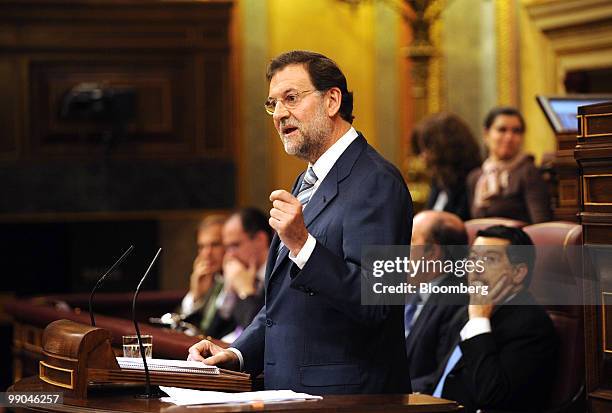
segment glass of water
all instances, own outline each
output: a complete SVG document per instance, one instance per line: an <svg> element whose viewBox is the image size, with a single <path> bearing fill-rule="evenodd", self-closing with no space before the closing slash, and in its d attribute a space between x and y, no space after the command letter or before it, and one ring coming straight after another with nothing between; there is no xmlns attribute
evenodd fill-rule
<svg viewBox="0 0 612 413"><path fill-rule="evenodd" d="M141 358L140 348L137 335L126 335L122 336L123 342L123 353L124 357L137 358ZM145 353L145 358L152 358L152 335L141 335L142 343Z"/></svg>

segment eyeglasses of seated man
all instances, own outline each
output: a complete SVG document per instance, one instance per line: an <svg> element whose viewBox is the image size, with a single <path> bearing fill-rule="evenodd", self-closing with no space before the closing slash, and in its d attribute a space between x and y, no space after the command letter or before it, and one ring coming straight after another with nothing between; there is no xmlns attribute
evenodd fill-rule
<svg viewBox="0 0 612 413"><path fill-rule="evenodd" d="M527 265L523 263L516 264L511 263L508 257L508 248L520 248L520 246L512 246L509 241L501 238L477 237L472 247L469 259L475 261L480 259L483 263L483 271L475 271L468 274L468 283L475 286L482 285L488 285L488 290L486 295L478 293L470 295L470 305L498 305L503 303L523 288L523 280L527 276L528 270ZM518 249L517 253L521 253Z"/></svg>

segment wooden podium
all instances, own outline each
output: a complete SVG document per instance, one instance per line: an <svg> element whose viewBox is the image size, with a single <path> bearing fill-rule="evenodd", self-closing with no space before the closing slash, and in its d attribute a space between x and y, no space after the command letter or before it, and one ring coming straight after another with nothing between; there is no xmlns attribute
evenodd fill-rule
<svg viewBox="0 0 612 413"><path fill-rule="evenodd" d="M58 320L49 324L43 334L43 358L40 362L39 376L24 378L9 388L7 392L63 392L65 404L27 405L29 409L40 411L79 413L122 412L140 412L157 413L171 411L175 413L217 412L268 411L284 412L307 411L346 412L459 412L463 408L455 402L421 394L373 395L349 395L325 396L323 400L274 403L255 402L250 404L211 405L193 406L178 406L156 399L142 399L133 397L142 390L124 384L144 384L144 372L120 369L111 346L111 333L106 330L67 320ZM151 383L174 386L226 391L238 391L251 390L251 380L243 373L222 371L220 375L203 375L151 372Z"/></svg>
<svg viewBox="0 0 612 413"><path fill-rule="evenodd" d="M49 324L43 332L43 359L39 363L39 378L45 391L63 391L66 398L80 400L87 399L89 384L140 384L145 382L145 371L120 368L111 346L111 334L107 330L89 326L68 320L58 320ZM249 391L253 388L250 378L247 374L222 370L219 375L150 371L150 384L224 391Z"/></svg>
<svg viewBox="0 0 612 413"><path fill-rule="evenodd" d="M131 394L117 388L113 391L100 392L94 391L88 399L81 401L78 406L59 404L38 405L32 408L38 411L45 411L63 413L121 413L133 412L152 413L193 413L224 412L318 412L341 413L372 412L389 413L394 412L413 413L458 412L462 411L462 407L455 402L423 394L367 395L341 395L325 396L320 400L268 403L256 402L250 403L219 405L179 406L157 399L153 400L137 399ZM30 377L21 380L9 388L7 392L38 392L42 391L41 383L38 377Z"/></svg>
<svg viewBox="0 0 612 413"><path fill-rule="evenodd" d="M589 259L584 261L584 302L598 305L585 305L584 309L585 323L586 387L590 412L609 412L612 408L612 280L611 275L612 266L612 102L578 107L578 116L580 129L574 154L579 167L580 180L579 215L583 231L583 239Z"/></svg>

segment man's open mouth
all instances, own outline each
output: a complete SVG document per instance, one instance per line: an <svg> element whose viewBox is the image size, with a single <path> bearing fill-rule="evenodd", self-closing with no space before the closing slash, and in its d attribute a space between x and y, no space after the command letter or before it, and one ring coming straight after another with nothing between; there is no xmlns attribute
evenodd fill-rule
<svg viewBox="0 0 612 413"><path fill-rule="evenodd" d="M297 127L293 126L286 126L282 128L282 133L286 135L289 134L290 134L298 129Z"/></svg>

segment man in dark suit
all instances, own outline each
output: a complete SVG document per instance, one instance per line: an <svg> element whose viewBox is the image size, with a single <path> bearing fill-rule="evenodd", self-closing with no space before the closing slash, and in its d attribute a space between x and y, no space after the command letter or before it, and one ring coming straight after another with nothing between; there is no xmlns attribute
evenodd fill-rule
<svg viewBox="0 0 612 413"><path fill-rule="evenodd" d="M223 272L225 279L224 293L218 305L217 312L205 334L232 343L251 322L264 304L264 279L269 247L273 232L268 223L267 216L257 208L247 207L236 210L226 221L222 231L225 254L223 261Z"/></svg>
<svg viewBox="0 0 612 413"><path fill-rule="evenodd" d="M433 394L457 401L464 405L466 412L474 412L480 409L499 409L515 411L539 411L548 396L555 373L557 338L552 322L543 308L537 304L527 289L530 281L535 257L532 240L522 229L499 226L495 226L478 232L473 245L473 257L486 259L485 271L471 273L469 277L470 285L489 286L488 295L471 294L468 309L457 316L467 323L455 323L464 326L456 337L458 343L439 372L439 379Z"/></svg>
<svg viewBox="0 0 612 413"><path fill-rule="evenodd" d="M404 343L402 307L385 305L361 306L361 250L364 245L410 244L412 205L406 185L397 169L379 155L352 126L352 94L348 91L345 77L333 61L318 53L294 51L280 55L271 62L267 74L270 85L266 110L272 116L286 152L308 162L310 167L296 181L291 193L283 190L273 191L270 224L277 232L272 242L266 272L266 305L230 350L222 350L206 340L190 347L190 358L245 371L254 374L264 371L265 388L270 389L289 389L317 394L364 393L402 393L410 391Z"/></svg>
<svg viewBox="0 0 612 413"><path fill-rule="evenodd" d="M418 292L409 298L409 302L405 307L405 325L406 347L410 375L413 391L425 393L432 391L430 378L445 360L455 343L447 339L447 333L454 316L468 301L468 294L433 294ZM433 261L459 261L466 258L468 238L464 224L458 216L447 212L437 211L423 211L414 217L411 244L412 254ZM427 283L437 286L458 286L463 282L465 274L461 270L456 273L444 273L438 266L432 266L426 271L422 271L412 279L418 283Z"/></svg>

